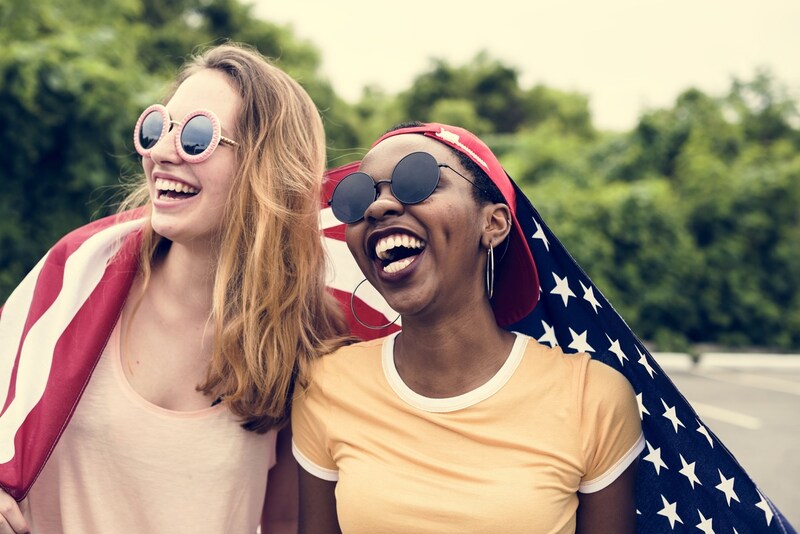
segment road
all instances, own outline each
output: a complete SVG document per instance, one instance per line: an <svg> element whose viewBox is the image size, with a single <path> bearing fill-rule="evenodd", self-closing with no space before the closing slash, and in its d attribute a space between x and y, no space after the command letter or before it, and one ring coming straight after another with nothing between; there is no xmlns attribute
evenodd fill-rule
<svg viewBox="0 0 800 534"><path fill-rule="evenodd" d="M708 427L718 436L764 493L773 501L795 528L800 527L800 367L771 368L725 365L671 365L656 358L679 389L689 401Z"/></svg>

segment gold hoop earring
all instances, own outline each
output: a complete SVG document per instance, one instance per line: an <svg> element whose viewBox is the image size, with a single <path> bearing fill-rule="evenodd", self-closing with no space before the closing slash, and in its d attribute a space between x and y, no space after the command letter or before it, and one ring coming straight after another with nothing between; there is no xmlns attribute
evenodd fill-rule
<svg viewBox="0 0 800 534"><path fill-rule="evenodd" d="M353 316L359 324L369 329L378 330L386 328L390 326L396 322L400 317L399 313L396 318L390 322L381 326L370 325L362 321L357 315L354 305L355 294L358 289L367 279L366 278L359 282L351 294L350 299L350 304L351 312Z"/></svg>
<svg viewBox="0 0 800 534"><path fill-rule="evenodd" d="M486 276L486 286L489 300L491 300L493 296L494 282L494 261L493 248L490 242L487 253Z"/></svg>

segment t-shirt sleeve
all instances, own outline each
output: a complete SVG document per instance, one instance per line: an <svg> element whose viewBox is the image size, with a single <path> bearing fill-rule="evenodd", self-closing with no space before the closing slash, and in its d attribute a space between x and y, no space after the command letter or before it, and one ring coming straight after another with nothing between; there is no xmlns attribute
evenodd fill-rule
<svg viewBox="0 0 800 534"><path fill-rule="evenodd" d="M295 457L301 467L311 474L323 480L332 481L338 481L338 469L331 455L328 443L327 425L329 421L330 406L326 399L322 388L319 382L322 378L320 373L321 365L315 365L310 384L307 388L298 388L293 399L292 414L292 450Z"/></svg>
<svg viewBox="0 0 800 534"><path fill-rule="evenodd" d="M588 360L579 404L581 411L580 422L581 442L585 464L585 472L579 488L580 493L591 493L599 491L611 484L633 463L644 448L644 442L636 399L631 385L623 375L614 369L598 361Z"/></svg>

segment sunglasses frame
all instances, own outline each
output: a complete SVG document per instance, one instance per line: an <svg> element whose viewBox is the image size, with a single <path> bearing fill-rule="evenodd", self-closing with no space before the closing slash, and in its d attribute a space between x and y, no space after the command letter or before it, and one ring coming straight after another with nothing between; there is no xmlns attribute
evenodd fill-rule
<svg viewBox="0 0 800 534"><path fill-rule="evenodd" d="M438 163L433 155L424 151L416 151L408 154L401 158L392 170L391 176L391 180L381 180L377 181L370 175L362 171L358 171L350 173L341 179L337 184L327 203L333 212L333 202L340 185L342 185L349 177L359 174L368 176L373 182L375 196L365 208L364 212L379 196L378 186L385 183L389 185L392 195L400 202L404 205L413 205L421 203L431 196L438 186L441 176L441 168L447 168L468 182L476 188L483 191L474 181L468 178L446 163ZM418 154L424 154L430 157L435 164L437 169L437 174L434 186L426 196L415 202L406 202L398 198L394 191L393 184L395 171L400 164L408 158ZM344 221L339 218L334 211L334 215L338 220L344 224L353 224L360 221L365 218L363 214L357 219L350 221Z"/></svg>
<svg viewBox="0 0 800 534"><path fill-rule="evenodd" d="M180 158L189 163L199 163L209 158L220 144L224 144L234 147L238 146L237 142L222 135L220 121L213 112L203 109L199 109L189 112L180 122L172 120L166 107L160 104L153 104L144 110L137 121L134 131L134 144L137 152L143 157L149 157L152 150L169 132L173 126L178 126L174 138L175 148ZM212 127L211 138L207 147L200 154L189 154L183 147L181 139L184 128L190 121L199 116L205 116L211 123ZM162 119L162 130L157 140L149 149L142 146L139 139L139 135L144 121L152 112L158 112Z"/></svg>

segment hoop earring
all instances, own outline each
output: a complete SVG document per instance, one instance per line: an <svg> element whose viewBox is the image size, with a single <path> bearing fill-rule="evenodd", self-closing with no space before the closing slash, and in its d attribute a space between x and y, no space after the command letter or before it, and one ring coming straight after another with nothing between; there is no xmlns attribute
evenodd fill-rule
<svg viewBox="0 0 800 534"><path fill-rule="evenodd" d="M370 325L362 321L358 316L355 310L354 304L355 294L358 289L367 279L366 278L359 282L351 294L350 299L350 304L351 312L353 316L359 324L369 329L376 330L380 330L388 327L395 323L400 317L399 313L396 318L390 322L386 324L379 326Z"/></svg>
<svg viewBox="0 0 800 534"><path fill-rule="evenodd" d="M490 242L490 244L487 253L486 276L486 286L489 299L491 300L493 296L494 282L494 259L493 248Z"/></svg>

